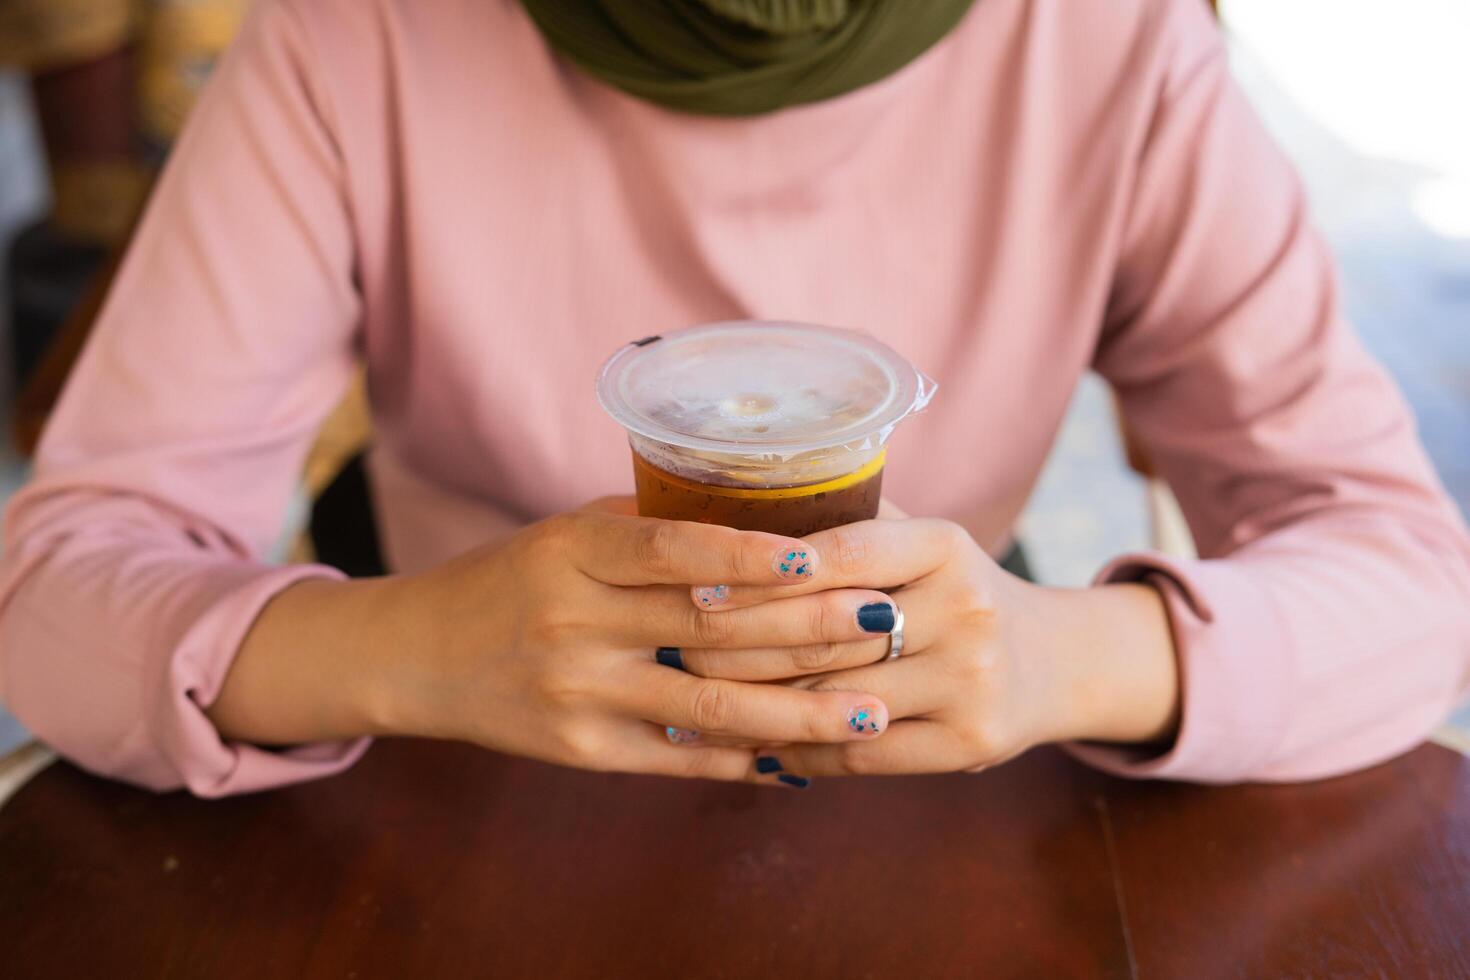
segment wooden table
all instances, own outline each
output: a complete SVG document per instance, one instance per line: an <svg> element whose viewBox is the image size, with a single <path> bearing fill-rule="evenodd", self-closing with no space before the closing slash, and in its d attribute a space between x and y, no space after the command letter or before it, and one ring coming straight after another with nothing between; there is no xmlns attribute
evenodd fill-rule
<svg viewBox="0 0 1470 980"><path fill-rule="evenodd" d="M821 781L805 792L571 772L451 744L390 740L342 777L267 794L210 802L125 788L55 764L0 810L0 971L4 977L411 978L498 977L862 978L961 977L1470 976L1470 760L1433 745L1356 776L1306 786L1214 788L1112 781L1045 749L981 776Z"/></svg>

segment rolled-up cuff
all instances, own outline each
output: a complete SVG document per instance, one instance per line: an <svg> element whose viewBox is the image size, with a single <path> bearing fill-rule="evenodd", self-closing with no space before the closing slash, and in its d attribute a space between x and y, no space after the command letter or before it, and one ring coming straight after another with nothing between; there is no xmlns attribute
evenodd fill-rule
<svg viewBox="0 0 1470 980"><path fill-rule="evenodd" d="M365 752L370 739L314 743L276 750L222 738L204 711L217 697L239 648L259 613L274 596L296 582L310 578L343 578L339 571L323 565L268 566L245 563L233 563L211 569L215 599L190 627L177 647L162 654L150 691L163 702L149 709L156 746L191 792L204 797L216 797L259 790L323 777L347 768Z"/></svg>
<svg viewBox="0 0 1470 980"><path fill-rule="evenodd" d="M1135 747L1075 742L1064 747L1081 761L1117 775L1140 778L1167 778L1206 782L1237 782L1265 770L1283 737L1292 696L1292 661L1285 632L1270 594L1251 578L1248 569L1220 560L1185 560L1149 552L1123 556L1108 564L1095 578L1094 583L1146 582L1161 592L1170 622L1180 673L1181 723L1174 744L1160 754Z"/></svg>

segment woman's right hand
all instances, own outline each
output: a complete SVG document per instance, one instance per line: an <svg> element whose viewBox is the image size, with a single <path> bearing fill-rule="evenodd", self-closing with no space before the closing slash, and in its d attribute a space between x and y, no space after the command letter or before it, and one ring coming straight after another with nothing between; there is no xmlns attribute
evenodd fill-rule
<svg viewBox="0 0 1470 980"><path fill-rule="evenodd" d="M502 545L476 550L421 574L355 582L306 582L282 592L257 622L211 715L224 732L253 687L258 707L279 710L282 696L300 696L277 683L275 699L254 677L273 660L280 670L303 655L278 653L284 643L360 647L351 661L361 728L374 732L469 740L498 750L584 768L738 780L754 776L754 752L737 744L823 743L876 738L887 728L887 709L879 699L854 691L816 691L695 676L656 662L657 647L748 649L823 644L862 638L856 610L865 604L889 601L882 593L853 589L815 592L740 610L707 613L690 602L690 585L712 581L745 586L799 586L820 575L820 556L800 540L715 526L625 516L589 509L555 517L528 527ZM857 731L852 720L864 710L878 726ZM235 737L273 740L249 723ZM364 733L311 731L310 738ZM684 731L702 735L682 745ZM262 651L248 664L252 646ZM286 737L303 739L299 727Z"/></svg>

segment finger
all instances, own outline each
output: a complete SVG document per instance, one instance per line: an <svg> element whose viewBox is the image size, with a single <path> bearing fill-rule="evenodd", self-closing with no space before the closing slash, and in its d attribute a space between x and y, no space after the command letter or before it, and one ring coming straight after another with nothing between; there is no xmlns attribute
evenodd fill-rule
<svg viewBox="0 0 1470 980"><path fill-rule="evenodd" d="M758 760L775 759L775 763L758 761L758 781L775 781L782 773L803 777L932 773L956 771L972 765L962 739L945 724L932 720L916 719L895 722L884 738L833 745L791 745L759 751Z"/></svg>
<svg viewBox="0 0 1470 980"><path fill-rule="evenodd" d="M754 773L754 749L696 743L681 745L671 743L658 728L645 724L627 725L627 734L618 736L617 744L606 758L607 768L619 771L655 774L685 778L700 778L731 781L751 781Z"/></svg>
<svg viewBox="0 0 1470 980"><path fill-rule="evenodd" d="M560 536L552 545L565 548L578 569L593 578L611 585L679 584L714 582L736 585L764 585L813 580L818 567L816 550L801 540L778 535L689 522L621 516L585 509L544 522L545 533Z"/></svg>
<svg viewBox="0 0 1470 980"><path fill-rule="evenodd" d="M682 729L667 723L663 728L664 738L676 745L716 745L724 748L755 749L765 746L770 746L770 742L765 742L760 739L739 739L729 735L710 735L690 729ZM788 745L788 741L781 744Z"/></svg>
<svg viewBox="0 0 1470 980"><path fill-rule="evenodd" d="M793 679L782 685L789 688L818 692L852 691L875 697L884 702L893 721L939 711L952 703L964 680L952 661L937 650L923 656L904 655L895 660L881 662L865 667Z"/></svg>
<svg viewBox="0 0 1470 980"><path fill-rule="evenodd" d="M795 742L821 743L880 737L888 722L887 710L880 700L857 691L806 691L778 685L749 684L718 679L706 679L648 664L621 673L622 687L612 697L628 713L660 725L692 730L701 734L758 740L764 743Z"/></svg>
<svg viewBox="0 0 1470 980"><path fill-rule="evenodd" d="M886 657L889 641L887 636L878 639L844 642L825 642L793 646L744 649L695 648L680 650L683 669L698 676L750 682L780 680L871 665Z"/></svg>
<svg viewBox="0 0 1470 980"><path fill-rule="evenodd" d="M948 562L963 547L975 546L964 530L951 522L936 519L874 520L845 525L809 536L805 544L822 558L821 583L806 579L784 582L744 582L715 578L700 579L690 591L691 604L707 610L741 608L797 594L842 587L886 589L915 582Z"/></svg>
<svg viewBox="0 0 1470 980"><path fill-rule="evenodd" d="M757 739L705 734L689 729L684 729L673 726L665 726L665 735L667 740L676 745L714 746L753 749L764 747L772 744L763 740Z"/></svg>
<svg viewBox="0 0 1470 980"><path fill-rule="evenodd" d="M826 641L792 645L731 648L707 647L685 647L677 650L677 666L696 675L746 681L778 680L881 664L889 653L890 636L876 633L866 640ZM937 634L945 612L942 591L922 584L903 590L888 598L900 605L906 615L904 657L918 656L942 638ZM809 601L812 597L804 597L800 600L780 600L747 610L717 614L721 616L744 616L776 608L788 601Z"/></svg>
<svg viewBox="0 0 1470 980"><path fill-rule="evenodd" d="M685 645L692 648L765 647L847 642L888 635L896 624L897 608L890 596L874 591L842 589L776 600L762 605L720 614L706 614L696 611L690 636Z"/></svg>
<svg viewBox="0 0 1470 980"><path fill-rule="evenodd" d="M852 641L890 632L896 619L896 609L891 598L883 593L859 590L835 590L776 600L755 607L711 614L694 608L676 594L646 589L638 602L617 602L614 627L617 634L651 646L677 646L681 648L748 648Z"/></svg>

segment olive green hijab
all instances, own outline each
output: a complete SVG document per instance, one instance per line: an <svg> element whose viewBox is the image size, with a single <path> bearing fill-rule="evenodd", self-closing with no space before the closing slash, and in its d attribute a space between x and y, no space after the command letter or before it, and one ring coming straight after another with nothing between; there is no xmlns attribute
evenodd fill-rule
<svg viewBox="0 0 1470 980"><path fill-rule="evenodd" d="M918 57L957 24L974 0L523 0L524 6L553 49L586 72L616 88L665 107L691 113L728 116L754 115L837 96L881 79Z"/></svg>

